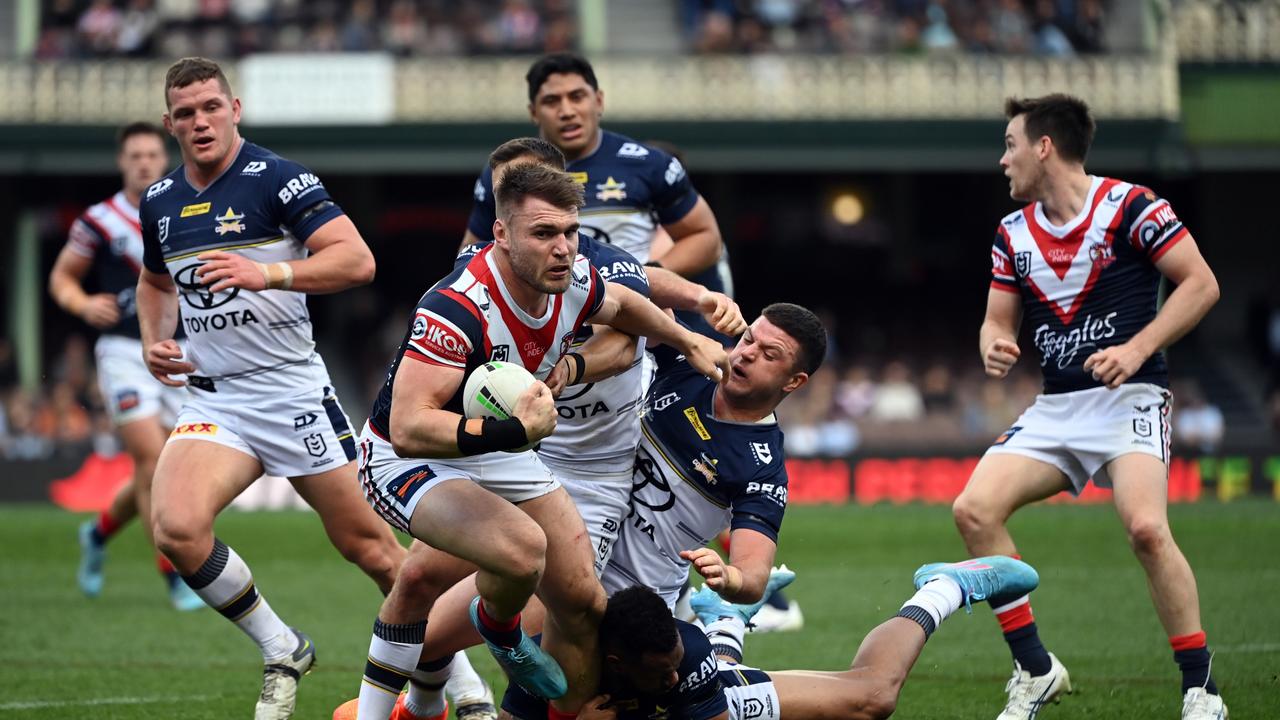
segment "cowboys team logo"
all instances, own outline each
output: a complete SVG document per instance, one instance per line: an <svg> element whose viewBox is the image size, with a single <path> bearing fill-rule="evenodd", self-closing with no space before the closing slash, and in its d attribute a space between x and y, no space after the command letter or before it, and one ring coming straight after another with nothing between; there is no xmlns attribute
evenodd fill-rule
<svg viewBox="0 0 1280 720"><path fill-rule="evenodd" d="M718 460L711 457L704 452L697 458L692 461L693 468L704 477L708 484L715 485L718 479L717 474L717 468Z"/></svg>
<svg viewBox="0 0 1280 720"><path fill-rule="evenodd" d="M1031 251L1015 252L1015 264L1016 270L1019 275L1026 276L1030 274L1031 255Z"/></svg>
<svg viewBox="0 0 1280 720"><path fill-rule="evenodd" d="M201 265L197 263L186 266L177 272L174 276L174 281L183 297L192 308L206 310L214 308L225 304L237 296L240 290L237 286L215 293L211 291L209 286L202 283L196 272Z"/></svg>
<svg viewBox="0 0 1280 720"><path fill-rule="evenodd" d="M239 221L244 219L244 214L236 214L232 208L228 207L225 213L215 218L219 224L214 231L219 235L224 235L230 232L240 233L244 231L246 226Z"/></svg>
<svg viewBox="0 0 1280 720"><path fill-rule="evenodd" d="M598 200L603 201L616 200L620 201L626 199L626 182L616 182L610 175L604 183L596 183L597 192L596 196Z"/></svg>

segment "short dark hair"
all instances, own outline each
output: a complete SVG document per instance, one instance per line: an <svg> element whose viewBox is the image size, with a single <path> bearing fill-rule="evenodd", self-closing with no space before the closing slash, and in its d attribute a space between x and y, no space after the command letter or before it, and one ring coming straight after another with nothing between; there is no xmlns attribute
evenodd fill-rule
<svg viewBox="0 0 1280 720"><path fill-rule="evenodd" d="M796 367L811 375L819 369L825 357L827 349L827 335L825 329L817 315L804 307L790 303L775 303L765 307L761 314L771 323L790 335L799 345Z"/></svg>
<svg viewBox="0 0 1280 720"><path fill-rule="evenodd" d="M537 137L523 137L510 140L497 147L488 157L488 166L491 171L513 160L521 157L530 156L534 157L538 163L560 170L565 169L565 159L562 151L550 142Z"/></svg>
<svg viewBox="0 0 1280 720"><path fill-rule="evenodd" d="M580 55L565 52L546 55L539 59L531 66L526 75L529 101L534 102L540 88L552 74L579 74L595 90L599 89L598 82L591 64Z"/></svg>
<svg viewBox="0 0 1280 720"><path fill-rule="evenodd" d="M584 205L583 188L566 172L537 164L529 163L516 165L506 172L501 183L494 190L496 207L499 216L505 216L529 197L540 199L562 209L578 209Z"/></svg>
<svg viewBox="0 0 1280 720"><path fill-rule="evenodd" d="M633 585L614 594L609 599L599 626L600 645L604 652L615 652L633 658L650 653L669 653L675 649L679 639L679 635L675 620L665 601L650 589Z"/></svg>
<svg viewBox="0 0 1280 720"><path fill-rule="evenodd" d="M174 62L167 70L164 90L166 107L170 107L168 91L173 88L181 88L195 83L213 79L217 80L222 90L228 97L232 96L231 87L223 71L217 62L203 57L185 57Z"/></svg>
<svg viewBox="0 0 1280 720"><path fill-rule="evenodd" d="M117 132L117 144L118 150L122 150L127 140L132 137L139 135L153 135L159 139L163 145L167 141L167 136L164 130L159 126L153 123L142 121L130 123L121 127Z"/></svg>
<svg viewBox="0 0 1280 720"><path fill-rule="evenodd" d="M1094 137L1096 125L1087 104L1077 97L1058 93L1035 98L1007 98L1005 104L1005 115L1010 120L1019 115L1024 115L1025 134L1033 142L1046 135L1051 138L1060 156L1069 161L1084 162Z"/></svg>

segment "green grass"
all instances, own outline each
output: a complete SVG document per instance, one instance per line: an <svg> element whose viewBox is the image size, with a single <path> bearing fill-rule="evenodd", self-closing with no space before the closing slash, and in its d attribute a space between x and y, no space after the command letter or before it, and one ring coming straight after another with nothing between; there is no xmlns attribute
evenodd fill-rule
<svg viewBox="0 0 1280 720"><path fill-rule="evenodd" d="M83 598L74 585L76 517L46 507L0 507L0 718L179 718L186 720L248 717L259 686L260 667L254 646L214 613L180 614L172 611L135 526L111 542L106 591L96 601ZM1107 507L1034 507L1017 515L1011 526L1027 559L1039 568L1043 586L1033 600L1043 640L1069 667L1077 693L1043 715L1047 718L1178 718L1178 673L1150 604L1143 575L1129 552L1113 511ZM911 571L923 561L960 558L962 549L945 507L794 507L788 513L781 557L800 574L790 593L804 608L806 627L800 633L748 636L747 662L765 669L838 669L846 667L864 632L894 612L909 595ZM1269 501L1172 507L1174 531L1196 570L1210 643L1217 649L1213 671L1236 720L1280 718L1280 507ZM217 532L249 562L266 597L287 621L309 631L319 648L320 666L303 683L296 718L328 718L333 707L356 693L379 596L372 584L331 549L317 520L307 513L224 514ZM1000 708L1009 657L989 610L980 605L970 618L959 612L931 639L904 690L898 718L993 718ZM477 667L495 682L496 667L482 651L471 651Z"/></svg>

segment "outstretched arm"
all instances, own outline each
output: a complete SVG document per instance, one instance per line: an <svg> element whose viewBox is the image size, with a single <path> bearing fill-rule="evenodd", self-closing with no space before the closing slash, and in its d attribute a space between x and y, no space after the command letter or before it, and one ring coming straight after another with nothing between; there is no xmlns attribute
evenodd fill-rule
<svg viewBox="0 0 1280 720"><path fill-rule="evenodd" d="M657 307L699 312L717 332L734 337L744 332L747 325L736 302L723 293L712 291L665 268L649 266L645 268L650 287L650 299Z"/></svg>
<svg viewBox="0 0 1280 720"><path fill-rule="evenodd" d="M606 284L606 296L598 312L591 318L592 322L606 324L634 336L643 336L667 344L681 352L695 369L719 382L729 370L728 358L723 348L713 340L692 332L682 326L638 293L614 283Z"/></svg>
<svg viewBox="0 0 1280 720"><path fill-rule="evenodd" d="M776 554L776 543L763 533L747 528L740 528L732 531L731 535L729 563L725 563L716 550L706 547L680 553L706 581L707 585L727 601L735 603L754 603L762 598Z"/></svg>

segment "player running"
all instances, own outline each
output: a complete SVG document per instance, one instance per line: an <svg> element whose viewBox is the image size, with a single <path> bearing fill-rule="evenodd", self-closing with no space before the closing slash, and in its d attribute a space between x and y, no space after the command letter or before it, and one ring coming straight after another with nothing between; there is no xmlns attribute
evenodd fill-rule
<svg viewBox="0 0 1280 720"><path fill-rule="evenodd" d="M496 191L499 217L494 226L495 241L423 296L360 439L362 480L370 501L385 519L433 548L478 566L478 596L471 606L471 619L497 660L519 682L575 711L595 681L594 629L605 600L594 573L582 521L568 496L533 452L515 452L550 435L557 419L549 388L539 381L521 396L510 419L483 421L461 417L461 388L468 372L497 356L523 364L535 377L547 378L584 322L606 323L631 334L656 337L681 349L699 371L718 378L728 368L722 348L680 327L636 293L604 280L576 250L581 189L569 175L540 165L526 164L510 168ZM377 619L359 699L361 718L387 718L419 660L430 606L448 586L432 575L439 565L425 553L411 555ZM535 590L548 610L548 655L531 646L519 628L520 612Z"/></svg>
<svg viewBox="0 0 1280 720"><path fill-rule="evenodd" d="M178 141L184 165L147 189L141 209L145 260L137 291L138 314L148 367L163 384L182 386L172 375L185 374L189 398L158 461L153 490L155 541L196 593L259 644L265 663L263 688L254 713L259 720L291 717L299 678L312 668L316 651L309 638L284 623L258 590L246 562L212 533L215 515L264 472L289 478L302 497L317 510L334 545L387 592L405 552L391 532L362 501L355 480L355 441L313 340L305 294L335 292L371 281L375 260L352 222L332 200L318 178L303 167L244 140L238 133L241 108L218 64L202 58L182 58L168 69L165 85L165 127ZM188 336L186 355L173 339L180 307Z"/></svg>
<svg viewBox="0 0 1280 720"><path fill-rule="evenodd" d="M143 192L163 175L168 165L164 130L150 123L136 122L119 129L117 163L124 187L113 196L88 208L72 225L66 244L58 255L49 277L49 292L60 307L100 331L95 350L99 384L107 411L134 465L133 477L119 488L108 509L80 526L81 559L77 577L81 590L91 598L101 594L107 541L135 516L140 516L143 534L154 547L149 519L152 474L167 434L186 396L180 389L167 387L152 377L144 363L134 296L143 258L143 244L137 209ZM166 580L172 604L179 610L196 610L205 605L189 588L165 556L156 552L157 567ZM96 292L86 292L89 282Z"/></svg>
<svg viewBox="0 0 1280 720"><path fill-rule="evenodd" d="M578 720L650 720L657 717L698 720L877 720L891 716L907 677L933 631L955 611L996 594L1028 593L1039 581L1032 567L1008 557L993 557L952 564L935 563L921 567L914 576L917 591L898 613L866 634L848 670L832 672L803 670L764 671L741 664L741 635L735 651L706 636L698 626L672 618L663 599L647 588L631 587L611 595L600 628L600 643L605 659L599 695L586 704ZM705 588L694 596L702 622L712 625L727 615L747 622L764 601L749 606L731 605ZM501 717L523 720L539 720L546 716L545 703L512 684L503 699Z"/></svg>
<svg viewBox="0 0 1280 720"><path fill-rule="evenodd" d="M1006 101L1005 154L999 159L1015 199L1029 204L1001 220L992 252L993 276L979 348L988 376L1003 378L1021 355L1016 336L1026 317L1045 377L1044 392L985 454L954 506L955 521L971 555L1017 555L1004 522L1016 509L1064 490L1079 493L1090 479L1114 489L1114 502L1135 554L1146 571L1154 604L1182 672L1183 720L1224 719L1227 713L1209 671L1211 658L1202 629L1195 577L1170 532L1167 515L1170 392L1163 349L1192 329L1219 297L1216 279L1169 203L1145 187L1085 173L1084 161L1096 128L1087 106L1077 98L1058 95ZM1070 690L1067 670L1041 643L1026 593L1008 593L990 600L1015 660L1002 720L1033 719L1045 703ZM1177 285L1157 311L1161 275Z"/></svg>

